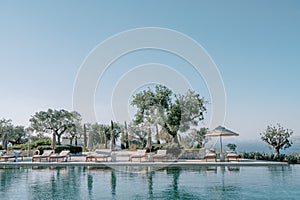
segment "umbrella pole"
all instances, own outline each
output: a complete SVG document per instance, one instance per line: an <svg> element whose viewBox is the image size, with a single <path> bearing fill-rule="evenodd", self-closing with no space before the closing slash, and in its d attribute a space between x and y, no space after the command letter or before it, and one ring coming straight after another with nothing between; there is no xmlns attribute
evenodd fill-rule
<svg viewBox="0 0 300 200"><path fill-rule="evenodd" d="M222 137L220 134L220 152L221 150L220 155L220 161L223 162L224 160L224 155L222 151Z"/></svg>
<svg viewBox="0 0 300 200"><path fill-rule="evenodd" d="M220 146L221 152L219 153L222 153L222 136L220 136Z"/></svg>

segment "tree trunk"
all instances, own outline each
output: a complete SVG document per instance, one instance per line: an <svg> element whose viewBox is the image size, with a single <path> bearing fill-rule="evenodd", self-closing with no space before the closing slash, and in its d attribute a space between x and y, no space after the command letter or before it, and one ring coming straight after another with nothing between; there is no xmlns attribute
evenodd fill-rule
<svg viewBox="0 0 300 200"><path fill-rule="evenodd" d="M107 146L107 137L105 135L105 149L109 148Z"/></svg>
<svg viewBox="0 0 300 200"><path fill-rule="evenodd" d="M151 139L152 141L151 136L151 132L150 127L147 134L147 141L146 148L150 150L148 151L151 151L152 142Z"/></svg>
<svg viewBox="0 0 300 200"><path fill-rule="evenodd" d="M57 140L58 138L57 144L60 145L61 145L61 135L63 134L57 134Z"/></svg>
<svg viewBox="0 0 300 200"><path fill-rule="evenodd" d="M278 147L274 147L274 154L278 156L280 153L280 148Z"/></svg>
<svg viewBox="0 0 300 200"><path fill-rule="evenodd" d="M158 128L158 126L156 123L156 137L155 135L157 143L158 144L160 144L160 140Z"/></svg>
<svg viewBox="0 0 300 200"><path fill-rule="evenodd" d="M173 141L171 142L178 144L179 145L178 137L177 134L176 135L172 135L173 139Z"/></svg>
<svg viewBox="0 0 300 200"><path fill-rule="evenodd" d="M53 132L52 139L52 141L51 146L53 150L55 150L56 142L56 136L55 132Z"/></svg>

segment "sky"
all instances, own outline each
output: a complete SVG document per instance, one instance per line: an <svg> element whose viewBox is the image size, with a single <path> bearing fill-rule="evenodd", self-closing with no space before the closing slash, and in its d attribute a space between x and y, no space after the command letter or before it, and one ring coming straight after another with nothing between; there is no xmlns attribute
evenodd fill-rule
<svg viewBox="0 0 300 200"><path fill-rule="evenodd" d="M203 48L216 66L225 90L226 98L225 104L226 114L222 125L240 134L237 140L260 140L259 133L263 132L267 126L279 123L284 127L293 130L296 137L300 138L300 129L299 125L300 113L299 103L300 73L300 1L255 0L247 1L230 0L226 1L183 1L169 0L161 1L52 1L8 1L2 0L0 4L0 87L1 94L0 105L0 118L11 119L15 125L29 125L29 118L36 112L50 108L73 110L73 91L84 62L90 59L90 55L107 39L130 30L154 27L175 31L189 37ZM147 79L147 83L133 85L127 95L141 90L159 82L159 75L165 75L173 90L181 92L185 86L189 86L210 102L212 101L205 77L197 74L192 65L174 54L156 49L142 49L122 56L110 65L98 80L93 96L96 119L101 123L108 123L122 109L132 114L133 110L128 104L128 96L119 97L115 92L139 79ZM202 125L210 128L211 112L214 105L208 104L207 120ZM113 51L122 45L108 48L107 52ZM140 68L144 73L134 76ZM146 71L154 67L155 74ZM127 108L119 107L126 104Z"/></svg>

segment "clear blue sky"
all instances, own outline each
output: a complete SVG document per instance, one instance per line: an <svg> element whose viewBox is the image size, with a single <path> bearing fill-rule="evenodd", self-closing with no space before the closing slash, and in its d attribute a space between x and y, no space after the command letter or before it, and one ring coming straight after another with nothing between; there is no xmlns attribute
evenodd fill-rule
<svg viewBox="0 0 300 200"><path fill-rule="evenodd" d="M300 1L283 1L269 0L233 1L125 1L70 1L0 1L0 89L1 93L0 106L0 117L13 120L14 124L28 125L28 120L35 112L51 108L72 110L73 85L80 66L92 49L110 36L129 29L145 27L159 27L173 29L189 36L202 45L217 65L223 80L227 97L227 113L225 121L225 126L239 133L241 139L259 139L259 133L263 131L267 125L279 123L283 126L294 130L295 135L300 135L299 119L300 119L299 93L300 81L298 77L300 73ZM120 61L120 65L134 66L153 61L158 62L161 56L171 67L181 64L178 58L146 52L147 57L141 60L139 54ZM97 110L106 122L112 114ZM188 79L193 79L193 75L188 70L180 72ZM202 88L201 94L207 99L207 88ZM106 105L96 105L96 108L106 107ZM98 91L96 99L103 95Z"/></svg>

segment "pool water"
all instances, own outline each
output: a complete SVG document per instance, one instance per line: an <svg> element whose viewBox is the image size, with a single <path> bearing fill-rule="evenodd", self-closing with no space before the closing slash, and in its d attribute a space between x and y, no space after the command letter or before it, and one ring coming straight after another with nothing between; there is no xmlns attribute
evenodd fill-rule
<svg viewBox="0 0 300 200"><path fill-rule="evenodd" d="M80 167L48 168L20 168L0 169L0 199L62 199L66 200L71 199L157 199L265 199L299 199L300 195L300 165L290 165L288 166L264 166L218 167L171 168L157 169L149 167L144 167L139 169L133 168L120 169Z"/></svg>

